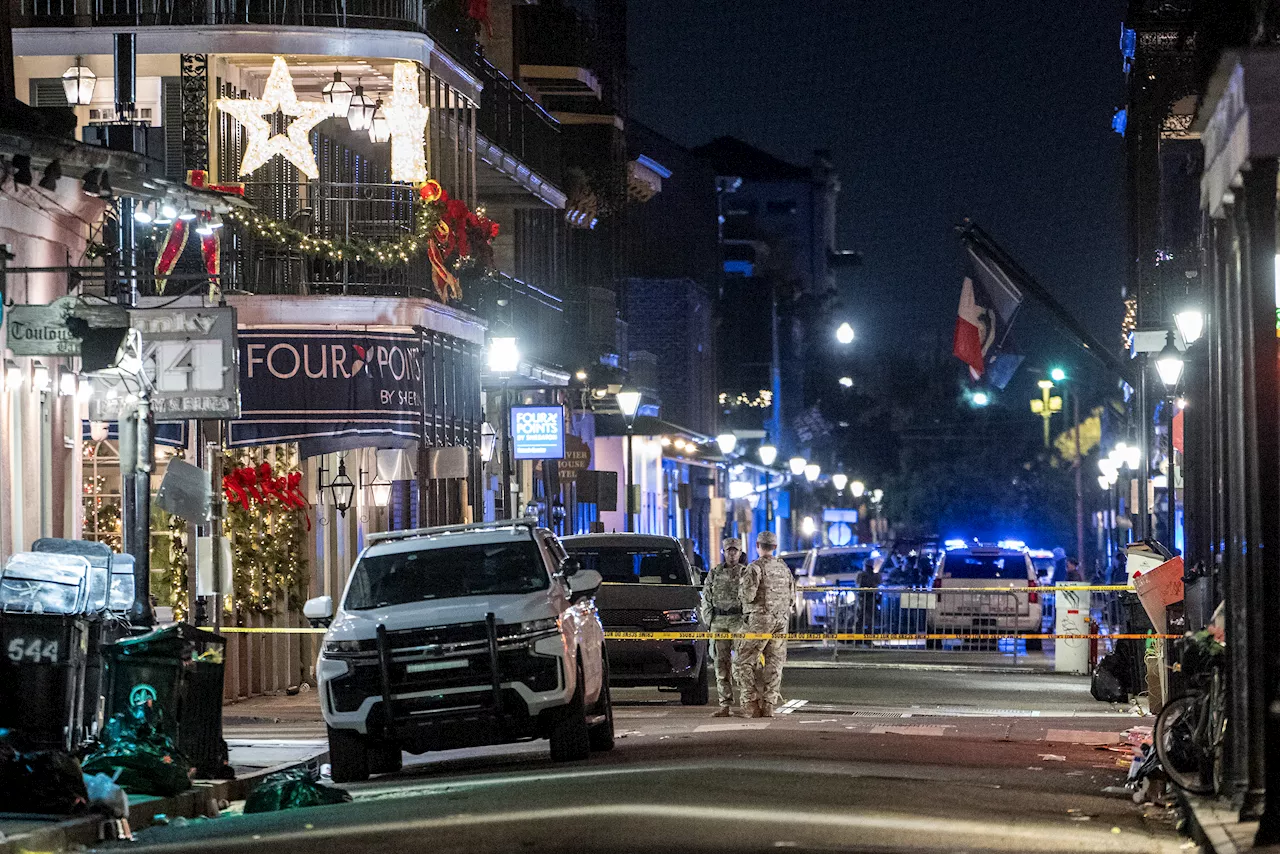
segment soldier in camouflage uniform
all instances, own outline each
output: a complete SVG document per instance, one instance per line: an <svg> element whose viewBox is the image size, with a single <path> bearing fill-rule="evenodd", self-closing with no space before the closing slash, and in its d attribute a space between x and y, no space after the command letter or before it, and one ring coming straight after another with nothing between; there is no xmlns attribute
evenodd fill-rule
<svg viewBox="0 0 1280 854"><path fill-rule="evenodd" d="M757 536L757 546L760 557L742 572L741 593L745 615L745 633L772 633L772 639L742 639L735 648L736 659L733 670L735 689L743 706L743 714L752 717L773 717L773 710L780 701L781 676L786 657L786 637L789 620L795 601L795 581L791 571L783 561L774 556L777 543L776 534L764 530ZM764 663L761 672L757 673L757 660L763 652Z"/></svg>
<svg viewBox="0 0 1280 854"><path fill-rule="evenodd" d="M745 566L742 562L742 544L739 538L726 538L723 543L726 560L710 570L704 582L700 618L714 632L742 632L743 608L740 589L740 579ZM731 657L734 641L714 639L709 643L714 667L719 707L713 717L728 717L733 703L732 661Z"/></svg>

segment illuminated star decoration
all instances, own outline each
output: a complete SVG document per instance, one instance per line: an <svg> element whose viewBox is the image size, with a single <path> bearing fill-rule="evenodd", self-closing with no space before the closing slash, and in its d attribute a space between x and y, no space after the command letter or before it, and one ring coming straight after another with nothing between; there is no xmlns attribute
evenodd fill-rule
<svg viewBox="0 0 1280 854"><path fill-rule="evenodd" d="M217 101L217 107L240 122L245 132L247 141L239 175L249 175L277 155L284 157L310 179L318 178L319 171L308 136L314 127L330 115L326 104L300 102L297 98L291 76L283 57L276 56L261 99L242 99L222 98ZM278 111L293 118L285 134L271 135L270 123L265 119Z"/></svg>
<svg viewBox="0 0 1280 854"><path fill-rule="evenodd" d="M391 181L419 184L426 180L426 168L424 150L424 134L428 111L420 102L417 65L411 62L399 62L394 65L393 78L393 89L390 100L390 105L383 108L391 133Z"/></svg>

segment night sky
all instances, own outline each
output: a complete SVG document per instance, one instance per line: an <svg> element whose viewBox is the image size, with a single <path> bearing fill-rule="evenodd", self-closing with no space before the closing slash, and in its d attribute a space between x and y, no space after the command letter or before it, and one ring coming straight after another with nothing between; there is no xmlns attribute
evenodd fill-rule
<svg viewBox="0 0 1280 854"><path fill-rule="evenodd" d="M695 146L724 133L734 135L793 162L808 164L813 148L831 148L842 179L839 232L842 247L864 252L863 269L843 274L842 293L866 356L909 342L929 352L949 347L965 264L951 226L966 215L983 225L1108 344L1118 341L1124 266L1123 140L1110 129L1111 114L1124 103L1124 80L1118 46L1123 0L1029 3L1024 0L971 0L961 3L889 3L867 0L734 0L632 0L629 13L632 115L684 145ZM1029 302L1014 329L1030 368L1061 360L1087 375L1094 365ZM1024 369L1016 385L1033 385L1034 377Z"/></svg>

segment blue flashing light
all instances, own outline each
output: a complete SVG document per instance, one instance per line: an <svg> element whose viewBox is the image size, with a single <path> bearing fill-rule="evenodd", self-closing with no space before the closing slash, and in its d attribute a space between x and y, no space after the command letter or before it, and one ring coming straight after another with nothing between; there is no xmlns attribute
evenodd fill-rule
<svg viewBox="0 0 1280 854"><path fill-rule="evenodd" d="M1113 116L1111 124L1112 130L1121 136L1125 135L1127 127L1127 108L1122 108L1117 110Z"/></svg>
<svg viewBox="0 0 1280 854"><path fill-rule="evenodd" d="M1002 549L1021 550L1025 550L1027 547L1024 541L1015 539L1005 539L998 541L997 546Z"/></svg>
<svg viewBox="0 0 1280 854"><path fill-rule="evenodd" d="M737 260L725 260L723 263L723 269L725 273L745 276L750 278L754 273L754 265L751 261Z"/></svg>
<svg viewBox="0 0 1280 854"><path fill-rule="evenodd" d="M964 539L955 538L957 539L949 539L945 540L944 545L947 550L962 549L966 548L968 544Z"/></svg>
<svg viewBox="0 0 1280 854"><path fill-rule="evenodd" d="M1125 27L1123 22L1121 26L1120 47L1120 51L1122 55L1122 66L1125 74L1129 73L1136 55L1136 30Z"/></svg>

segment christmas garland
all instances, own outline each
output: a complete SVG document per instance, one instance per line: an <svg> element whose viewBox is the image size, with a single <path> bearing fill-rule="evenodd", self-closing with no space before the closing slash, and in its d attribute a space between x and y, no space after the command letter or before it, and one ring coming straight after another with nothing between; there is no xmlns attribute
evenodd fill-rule
<svg viewBox="0 0 1280 854"><path fill-rule="evenodd" d="M427 253L432 267L434 285L442 301L461 297L461 290L455 274L465 267L476 266L486 269L492 264L492 239L498 235L499 225L485 217L482 209L473 212L461 199L452 199L436 180L429 180L417 189L422 203L415 209L413 230L401 237L389 240L368 240L357 237L344 239L322 238L253 211L234 210L227 217L243 226L255 237L308 256L333 261L355 261L381 266L403 266L423 253Z"/></svg>
<svg viewBox="0 0 1280 854"><path fill-rule="evenodd" d="M225 534L230 538L233 552L233 599L239 621L252 614L270 614L300 608L309 580L309 571L306 555L306 532L303 514L282 499L243 502L228 495ZM296 446L277 446L276 463L270 477L283 479L286 484L298 473ZM251 471L257 474L263 464L255 464L247 451L228 451L224 457L226 470L233 473Z"/></svg>

